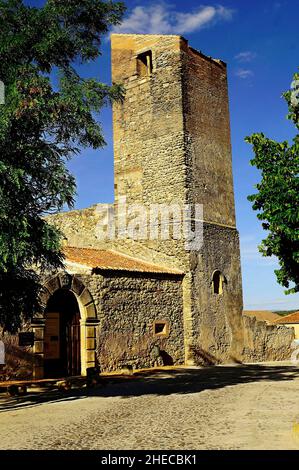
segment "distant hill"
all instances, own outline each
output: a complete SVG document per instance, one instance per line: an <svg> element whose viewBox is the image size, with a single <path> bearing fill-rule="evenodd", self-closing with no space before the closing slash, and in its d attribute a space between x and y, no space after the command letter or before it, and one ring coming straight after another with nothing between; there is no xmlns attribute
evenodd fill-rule
<svg viewBox="0 0 299 470"><path fill-rule="evenodd" d="M247 316L254 317L258 320L261 320L266 322L270 324L272 324L276 321L280 319L280 316L271 311L263 310L245 310L244 312L243 310L243 315Z"/></svg>
<svg viewBox="0 0 299 470"><path fill-rule="evenodd" d="M285 310L275 311L272 313L278 314L276 315L284 316L297 312L299 309L299 308L291 310Z"/></svg>

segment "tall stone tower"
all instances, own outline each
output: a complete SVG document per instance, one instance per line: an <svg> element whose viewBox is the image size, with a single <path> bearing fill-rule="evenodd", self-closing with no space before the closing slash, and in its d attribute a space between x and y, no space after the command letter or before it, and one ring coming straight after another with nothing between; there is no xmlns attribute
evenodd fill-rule
<svg viewBox="0 0 299 470"><path fill-rule="evenodd" d="M203 246L198 250L187 250L182 240L144 240L134 244L134 254L172 265L185 271L184 290L185 361L190 363L195 355L204 355L225 360L240 355L242 296L239 243L235 220L226 66L221 60L215 60L191 48L183 37L174 35L139 35L113 34L112 39L112 81L124 84L126 91L124 103L114 105L115 190L116 206L118 202L118 195L126 195L127 203L158 204L203 204Z"/></svg>

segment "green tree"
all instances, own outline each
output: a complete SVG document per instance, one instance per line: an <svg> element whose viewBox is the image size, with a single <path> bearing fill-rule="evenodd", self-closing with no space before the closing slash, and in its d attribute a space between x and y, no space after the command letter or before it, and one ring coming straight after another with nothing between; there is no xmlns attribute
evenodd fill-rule
<svg viewBox="0 0 299 470"><path fill-rule="evenodd" d="M119 23L126 7L121 2L93 0L47 0L42 8L35 8L24 5L22 0L0 0L0 78L5 86L5 104L0 104L0 324L9 331L16 331L23 318L29 319L37 308L37 293L40 287L37 272L63 267L63 256L61 252L61 233L48 223L42 216L59 210L65 205L72 206L76 189L75 180L66 167L66 162L83 147L99 148L105 145L97 114L103 106L114 100L121 100L123 93L121 86L107 86L94 79L83 79L75 70L74 65L97 59L100 54L101 39L111 26ZM53 73L58 79L53 80Z"/></svg>
<svg viewBox="0 0 299 470"><path fill-rule="evenodd" d="M259 211L257 218L262 221L262 228L269 232L259 247L260 252L265 256L277 256L280 267L275 272L279 284L287 288L286 294L299 292L299 134L295 136L291 145L285 141L280 143L270 139L261 133L245 138L247 142L253 145L254 157L251 161L252 165L257 167L261 172L261 182L256 185L258 192L248 197L253 204L253 209ZM299 128L299 74L296 73L290 90L284 94L289 110L288 119L292 120L298 130ZM289 286L293 283L293 287Z"/></svg>

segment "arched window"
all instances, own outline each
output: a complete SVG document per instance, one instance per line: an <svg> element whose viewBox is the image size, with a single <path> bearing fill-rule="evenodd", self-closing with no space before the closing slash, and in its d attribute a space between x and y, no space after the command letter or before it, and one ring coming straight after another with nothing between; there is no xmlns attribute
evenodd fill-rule
<svg viewBox="0 0 299 470"><path fill-rule="evenodd" d="M226 280L224 276L219 270L215 270L212 277L212 285L213 293L219 295L223 293L223 288L225 282L226 284Z"/></svg>

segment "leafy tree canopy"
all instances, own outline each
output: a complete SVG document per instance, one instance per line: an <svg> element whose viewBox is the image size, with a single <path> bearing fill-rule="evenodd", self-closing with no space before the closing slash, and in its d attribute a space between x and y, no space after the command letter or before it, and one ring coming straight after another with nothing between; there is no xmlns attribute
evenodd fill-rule
<svg viewBox="0 0 299 470"><path fill-rule="evenodd" d="M125 8L122 2L91 0L47 0L42 8L35 8L25 5L22 0L0 0L0 80L5 84L5 104L0 105L0 324L12 332L20 326L22 315L29 319L37 308L37 293L40 287L34 266L41 270L61 268L63 261L60 243L62 234L42 218L45 214L60 210L65 205L72 206L76 189L74 177L66 169L66 161L83 147L101 148L105 143L97 114L104 105L114 100L122 99L123 90L119 85L108 86L95 79L83 79L75 70L74 63L81 64L97 58L100 54L101 37L113 26L120 22ZM58 85L54 87L51 79L53 71L59 75Z"/></svg>
<svg viewBox="0 0 299 470"><path fill-rule="evenodd" d="M247 142L253 145L254 157L251 161L252 165L257 167L261 172L261 182L256 185L258 192L248 197L253 204L253 209L259 211L257 218L262 221L262 227L269 232L267 237L263 240L259 248L263 256L277 256L280 268L274 271L279 283L287 289L286 294L299 292L299 134L295 136L291 145L285 141L280 143L270 139L261 133L245 138ZM289 107L288 119L292 120L299 131L299 74L296 73L290 90L283 94Z"/></svg>

